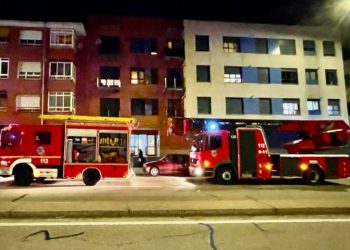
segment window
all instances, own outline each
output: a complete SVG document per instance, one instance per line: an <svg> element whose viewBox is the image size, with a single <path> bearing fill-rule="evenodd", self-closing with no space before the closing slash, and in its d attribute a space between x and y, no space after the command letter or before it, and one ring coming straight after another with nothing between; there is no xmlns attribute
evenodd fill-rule
<svg viewBox="0 0 350 250"><path fill-rule="evenodd" d="M196 70L197 68L197 82L210 82L210 66L206 65L197 65Z"/></svg>
<svg viewBox="0 0 350 250"><path fill-rule="evenodd" d="M0 58L0 79L7 79L9 76L9 59L7 58Z"/></svg>
<svg viewBox="0 0 350 250"><path fill-rule="evenodd" d="M286 115L299 115L300 113L299 103L299 99L283 99L283 114Z"/></svg>
<svg viewBox="0 0 350 250"><path fill-rule="evenodd" d="M51 132L41 131L36 131L35 134L35 143L38 144L44 145L51 144Z"/></svg>
<svg viewBox="0 0 350 250"><path fill-rule="evenodd" d="M280 54L283 55L295 55L296 53L295 42L294 40L286 39L281 39L279 40L279 44Z"/></svg>
<svg viewBox="0 0 350 250"><path fill-rule="evenodd" d="M319 99L308 99L307 102L308 114L311 115L320 115L321 113L320 107L320 103Z"/></svg>
<svg viewBox="0 0 350 250"><path fill-rule="evenodd" d="M268 44L267 39L263 38L257 38L255 39L256 53L263 54L267 54L268 52Z"/></svg>
<svg viewBox="0 0 350 250"><path fill-rule="evenodd" d="M5 111L7 108L7 91L1 90L0 91L0 111Z"/></svg>
<svg viewBox="0 0 350 250"><path fill-rule="evenodd" d="M267 98L259 98L259 114L270 114L272 113L271 108L271 99Z"/></svg>
<svg viewBox="0 0 350 250"><path fill-rule="evenodd" d="M51 112L75 112L75 100L74 93L72 92L49 92L48 97L49 95L48 106L48 111Z"/></svg>
<svg viewBox="0 0 350 250"><path fill-rule="evenodd" d="M10 29L5 27L0 27L0 45L2 45L7 44L9 39L9 35Z"/></svg>
<svg viewBox="0 0 350 250"><path fill-rule="evenodd" d="M168 118L169 116L176 117L182 117L183 115L183 113L181 107L181 99L168 99L167 114Z"/></svg>
<svg viewBox="0 0 350 250"><path fill-rule="evenodd" d="M156 68L148 69L147 70L143 68L132 68L131 71L131 84L144 84L142 83L151 84L157 84L158 82L158 71Z"/></svg>
<svg viewBox="0 0 350 250"><path fill-rule="evenodd" d="M323 41L323 44L324 56L335 56L335 45L333 41Z"/></svg>
<svg viewBox="0 0 350 250"><path fill-rule="evenodd" d="M205 35L196 35L195 37L195 41L196 51L209 51L209 36Z"/></svg>
<svg viewBox="0 0 350 250"><path fill-rule="evenodd" d="M243 99L241 98L226 98L226 114L243 114Z"/></svg>
<svg viewBox="0 0 350 250"><path fill-rule="evenodd" d="M183 40L175 39L168 39L166 44L166 48L165 52L166 56L173 57L184 57L184 45Z"/></svg>
<svg viewBox="0 0 350 250"><path fill-rule="evenodd" d="M75 67L73 63L71 62L50 62L49 65L50 75L50 79L61 80L75 80Z"/></svg>
<svg viewBox="0 0 350 250"><path fill-rule="evenodd" d="M305 40L303 41L304 55L316 55L315 41L311 40Z"/></svg>
<svg viewBox="0 0 350 250"><path fill-rule="evenodd" d="M297 69L281 69L282 83L287 84L298 84L298 80Z"/></svg>
<svg viewBox="0 0 350 250"><path fill-rule="evenodd" d="M21 45L41 45L42 43L43 36L42 31L25 30L21 30L23 31L20 31L20 38L19 36L20 41L19 41Z"/></svg>
<svg viewBox="0 0 350 250"><path fill-rule="evenodd" d="M313 85L318 84L318 76L317 69L307 69L305 70L306 78L306 83L310 85Z"/></svg>
<svg viewBox="0 0 350 250"><path fill-rule="evenodd" d="M242 82L242 78L241 67L224 66L224 82L227 83L240 83Z"/></svg>
<svg viewBox="0 0 350 250"><path fill-rule="evenodd" d="M41 63L39 62L19 62L18 65L18 78L21 79L40 79L41 75Z"/></svg>
<svg viewBox="0 0 350 250"><path fill-rule="evenodd" d="M100 116L114 117L118 117L119 115L120 103L119 99L115 98L101 98L100 101Z"/></svg>
<svg viewBox="0 0 350 250"><path fill-rule="evenodd" d="M325 71L326 75L326 84L329 85L335 85L339 84L337 82L337 71L335 70L327 70Z"/></svg>
<svg viewBox="0 0 350 250"><path fill-rule="evenodd" d="M156 134L151 134L153 131L148 134L144 133L140 134L132 134L131 136L131 140L130 144L131 150L133 152L133 156L138 154L139 149L141 149L145 152L147 156L156 156L157 154L157 145L159 145L159 136Z"/></svg>
<svg viewBox="0 0 350 250"><path fill-rule="evenodd" d="M113 67L105 66L101 66L100 69L100 75L97 82L99 88L100 87L121 87L120 76L120 71L119 67Z"/></svg>
<svg viewBox="0 0 350 250"><path fill-rule="evenodd" d="M154 55L157 55L158 50L157 49L157 40L154 38L132 38L131 41L131 49L130 49L132 53L146 53Z"/></svg>
<svg viewBox="0 0 350 250"><path fill-rule="evenodd" d="M183 84L181 74L181 70L176 68L171 68L173 69L168 69L167 73L166 84L166 88L175 89L181 89L183 88Z"/></svg>
<svg viewBox="0 0 350 250"><path fill-rule="evenodd" d="M156 99L131 99L131 109L132 115L158 115L158 100Z"/></svg>
<svg viewBox="0 0 350 250"><path fill-rule="evenodd" d="M224 52L233 52L237 53L240 52L240 38L236 37L223 37L223 48Z"/></svg>
<svg viewBox="0 0 350 250"><path fill-rule="evenodd" d="M259 83L269 83L270 81L269 68L257 68L258 82Z"/></svg>
<svg viewBox="0 0 350 250"><path fill-rule="evenodd" d="M131 71L131 84L141 84L145 82L145 69L141 68L132 68Z"/></svg>
<svg viewBox="0 0 350 250"><path fill-rule="evenodd" d="M105 36L101 36L97 41L97 50L99 55L114 55L119 54L120 50L120 41L118 37Z"/></svg>
<svg viewBox="0 0 350 250"><path fill-rule="evenodd" d="M219 135L211 135L206 137L207 141L205 150L206 149L207 150L214 150L220 148L222 145L222 137Z"/></svg>
<svg viewBox="0 0 350 250"><path fill-rule="evenodd" d="M26 111L35 112L40 110L40 96L38 95L17 95L16 98L16 111Z"/></svg>
<svg viewBox="0 0 350 250"><path fill-rule="evenodd" d="M332 116L336 116L341 114L340 111L340 101L337 99L329 99L328 102L328 115Z"/></svg>
<svg viewBox="0 0 350 250"><path fill-rule="evenodd" d="M211 114L211 98L209 97L197 97L197 110L198 114Z"/></svg>
<svg viewBox="0 0 350 250"><path fill-rule="evenodd" d="M63 29L61 30L51 30L50 35L50 46L53 47L74 47L74 30L68 30Z"/></svg>
<svg viewBox="0 0 350 250"><path fill-rule="evenodd" d="M104 163L127 163L127 148L128 142L127 137L127 133L126 131L122 132L123 131L117 132L113 132L106 130L100 130L99 137L99 150L98 154L101 158L101 162Z"/></svg>

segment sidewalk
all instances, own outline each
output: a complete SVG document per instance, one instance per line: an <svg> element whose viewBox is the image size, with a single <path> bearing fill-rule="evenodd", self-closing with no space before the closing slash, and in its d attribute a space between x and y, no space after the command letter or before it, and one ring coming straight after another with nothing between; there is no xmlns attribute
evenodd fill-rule
<svg viewBox="0 0 350 250"><path fill-rule="evenodd" d="M115 191L110 189L98 191L93 187L89 188L84 186L80 187L84 193L79 196L72 191L68 194L52 195L48 194L44 195L37 193L27 194L25 188L22 197L18 192L15 199L0 192L0 218L68 218L73 217L86 218L109 217L142 217L163 216L172 217L195 216L230 216L234 215L243 216L278 215L315 214L350 214L350 191L346 185L326 187L306 187L306 190L298 190L305 187L272 186L273 190L269 186L258 185L254 186L242 186L210 187L210 190L160 190L154 189L148 190L128 189ZM69 187L62 187L66 190L73 190Z"/></svg>

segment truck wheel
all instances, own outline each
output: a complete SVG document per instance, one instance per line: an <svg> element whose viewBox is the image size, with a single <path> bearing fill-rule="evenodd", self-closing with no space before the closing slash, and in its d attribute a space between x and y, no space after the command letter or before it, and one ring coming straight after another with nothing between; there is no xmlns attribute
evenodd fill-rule
<svg viewBox="0 0 350 250"><path fill-rule="evenodd" d="M322 170L317 166L310 166L309 169L304 172L303 178L305 183L311 185L318 185L323 183L324 181L324 174Z"/></svg>
<svg viewBox="0 0 350 250"><path fill-rule="evenodd" d="M233 170L229 167L228 166L224 166L220 168L219 169L216 175L216 180L218 184L225 185L233 184L235 180L235 174Z"/></svg>
<svg viewBox="0 0 350 250"><path fill-rule="evenodd" d="M31 169L26 165L21 167L19 166L18 165L14 171L14 180L16 185L24 186L28 186L32 183L33 179L33 174Z"/></svg>
<svg viewBox="0 0 350 250"><path fill-rule="evenodd" d="M150 175L154 177L159 175L159 171L160 172L158 168L156 167L152 167L149 172Z"/></svg>
<svg viewBox="0 0 350 250"><path fill-rule="evenodd" d="M98 170L94 169L88 169L84 171L83 176L83 181L85 185L90 186L94 186L101 178L101 176Z"/></svg>

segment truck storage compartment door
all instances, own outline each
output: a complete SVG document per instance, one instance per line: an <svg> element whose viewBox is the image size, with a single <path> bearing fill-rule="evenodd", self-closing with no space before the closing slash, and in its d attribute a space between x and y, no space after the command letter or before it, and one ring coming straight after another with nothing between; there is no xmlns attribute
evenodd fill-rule
<svg viewBox="0 0 350 250"><path fill-rule="evenodd" d="M249 130L240 130L239 135L239 143L240 163L240 167L241 171L240 172L241 176L244 174L256 175L256 142L255 131Z"/></svg>

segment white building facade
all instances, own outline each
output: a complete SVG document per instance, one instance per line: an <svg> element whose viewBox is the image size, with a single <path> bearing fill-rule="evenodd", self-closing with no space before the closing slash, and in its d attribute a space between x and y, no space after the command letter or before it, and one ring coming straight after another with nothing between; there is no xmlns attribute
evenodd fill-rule
<svg viewBox="0 0 350 250"><path fill-rule="evenodd" d="M184 20L184 31L185 53L184 75L186 90L184 101L185 118L200 119L261 120L342 120L348 122L347 104L341 43L335 32L321 27L292 26L205 21Z"/></svg>

